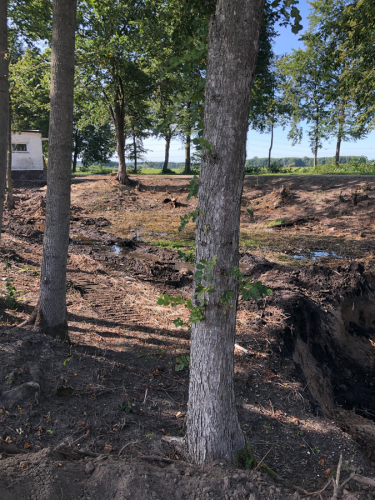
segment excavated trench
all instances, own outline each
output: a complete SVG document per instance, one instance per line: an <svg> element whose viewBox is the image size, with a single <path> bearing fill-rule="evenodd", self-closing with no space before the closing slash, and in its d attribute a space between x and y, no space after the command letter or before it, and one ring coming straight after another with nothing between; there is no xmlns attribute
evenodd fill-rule
<svg viewBox="0 0 375 500"><path fill-rule="evenodd" d="M355 439L361 447L366 456L375 466L375 300L370 290L364 295L362 286L357 295L347 296L329 305L320 306L308 300L301 300L294 308L294 316L293 327L287 329L286 345L291 349L291 353L296 364L302 371L311 394L326 417L336 421L341 428Z"/></svg>

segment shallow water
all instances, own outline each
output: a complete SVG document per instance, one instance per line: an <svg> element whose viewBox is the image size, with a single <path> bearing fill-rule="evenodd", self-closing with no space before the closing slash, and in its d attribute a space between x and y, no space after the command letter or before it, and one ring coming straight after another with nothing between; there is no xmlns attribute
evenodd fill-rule
<svg viewBox="0 0 375 500"><path fill-rule="evenodd" d="M311 251L307 253L295 254L293 256L294 259L305 260L314 260L312 261L318 260L322 258L331 258L340 259L344 258L344 256L332 251L331 252L327 251Z"/></svg>

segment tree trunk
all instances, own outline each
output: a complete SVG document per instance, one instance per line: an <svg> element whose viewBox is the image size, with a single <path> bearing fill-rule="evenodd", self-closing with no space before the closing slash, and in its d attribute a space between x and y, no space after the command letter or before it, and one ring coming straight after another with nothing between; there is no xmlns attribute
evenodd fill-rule
<svg viewBox="0 0 375 500"><path fill-rule="evenodd" d="M116 103L114 108L115 126L117 146L117 152L119 163L118 172L116 178L120 183L124 185L129 185L130 181L126 171L125 150L125 128L123 112L119 103Z"/></svg>
<svg viewBox="0 0 375 500"><path fill-rule="evenodd" d="M165 151L165 159L162 170L163 173L166 173L168 169L169 157L170 144L171 140L170 137L168 137L166 138Z"/></svg>
<svg viewBox="0 0 375 500"><path fill-rule="evenodd" d="M339 128L338 132L336 148L335 161L336 164L339 165L340 157L340 151L344 125L345 117L345 110L346 102L345 100L342 106L341 111L339 118Z"/></svg>
<svg viewBox="0 0 375 500"><path fill-rule="evenodd" d="M133 135L133 139L134 157L134 172L137 173L137 154L136 139L135 135Z"/></svg>
<svg viewBox="0 0 375 500"><path fill-rule="evenodd" d="M0 240L1 238L2 223L6 180L7 157L8 145L9 109L9 82L8 78L9 70L9 60L7 56L8 52L7 16L7 0L0 0Z"/></svg>
<svg viewBox="0 0 375 500"><path fill-rule="evenodd" d="M39 300L35 310L36 321L46 332L62 339L68 338L66 299L66 271L69 237L70 211L71 160L73 125L73 100L74 78L76 0L53 0L53 16L52 37L50 111L48 172L47 181L46 210L45 232L44 237Z"/></svg>
<svg viewBox="0 0 375 500"><path fill-rule="evenodd" d="M340 157L341 139L341 136L339 132L337 139L336 149L335 158L335 164L338 165L339 165Z"/></svg>
<svg viewBox="0 0 375 500"><path fill-rule="evenodd" d="M7 210L11 210L15 208L13 185L13 183L11 170L12 166L12 136L11 132L12 114L11 99L9 99L9 120L8 141L7 164L7 189L6 200Z"/></svg>
<svg viewBox="0 0 375 500"><path fill-rule="evenodd" d="M186 137L185 154L185 166L184 173L185 175L189 175L190 174L191 160L191 136L189 132Z"/></svg>
<svg viewBox="0 0 375 500"><path fill-rule="evenodd" d="M206 294L205 320L193 324L191 338L191 363L186 442L188 451L194 462L199 464L208 463L220 458L233 460L234 452L244 447L245 440L239 424L235 403L234 382L234 348L238 286L237 280L226 274L239 264L238 247L239 240L240 204L245 170L247 134L252 82L259 46L259 37L264 7L264 0L220 0L210 21L208 61L205 100L204 137L212 146L212 155L204 147L202 157L198 207L202 214L198 218L196 232L196 257L198 262L202 259L211 260L217 255L217 264L212 271L215 293ZM232 302L224 308L219 301L228 290L234 291Z"/></svg>
<svg viewBox="0 0 375 500"><path fill-rule="evenodd" d="M271 142L269 150L268 166L268 170L270 170L271 159L271 155L273 144L273 129L274 125L272 122L271 129Z"/></svg>
<svg viewBox="0 0 375 500"><path fill-rule="evenodd" d="M74 133L75 137L74 146L73 159L72 172L76 174L77 166L78 149L79 133L77 129L76 129Z"/></svg>

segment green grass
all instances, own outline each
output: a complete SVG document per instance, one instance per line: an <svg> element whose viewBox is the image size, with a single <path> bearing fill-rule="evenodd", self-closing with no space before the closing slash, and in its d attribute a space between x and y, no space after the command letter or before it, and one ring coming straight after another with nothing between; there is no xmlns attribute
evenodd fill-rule
<svg viewBox="0 0 375 500"><path fill-rule="evenodd" d="M282 224L288 221L286 220L288 219L281 218L276 220L266 222L266 224L269 228L270 227L277 225Z"/></svg>
<svg viewBox="0 0 375 500"><path fill-rule="evenodd" d="M112 173L112 172L116 172L118 170L111 167L103 167L100 169L97 167L92 167L87 170L83 171L79 169L74 173L71 174L74 175L108 175Z"/></svg>
<svg viewBox="0 0 375 500"><path fill-rule="evenodd" d="M195 242L194 241L184 240L177 240L173 241L165 240L158 240L160 241L151 242L147 242L150 244L157 247L173 249L173 250L178 249L194 246Z"/></svg>

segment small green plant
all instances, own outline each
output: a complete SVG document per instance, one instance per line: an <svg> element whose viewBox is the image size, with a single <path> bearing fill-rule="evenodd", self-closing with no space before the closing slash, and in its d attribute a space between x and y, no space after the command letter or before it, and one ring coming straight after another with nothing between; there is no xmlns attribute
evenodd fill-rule
<svg viewBox="0 0 375 500"><path fill-rule="evenodd" d="M14 280L11 278L7 278L5 286L6 289L6 293L4 298L6 306L10 309L14 309L18 307L18 302L16 297L17 291L13 283Z"/></svg>
<svg viewBox="0 0 375 500"><path fill-rule="evenodd" d="M249 208L246 209L250 216L253 222L254 218L254 213L253 209Z"/></svg>
<svg viewBox="0 0 375 500"><path fill-rule="evenodd" d="M14 381L14 374L12 373L10 374L5 378L8 380L9 385L11 385Z"/></svg>
<svg viewBox="0 0 375 500"><path fill-rule="evenodd" d="M63 366L66 366L68 362L72 360L73 356L69 356L71 357L66 358L63 363Z"/></svg>
<svg viewBox="0 0 375 500"><path fill-rule="evenodd" d="M263 285L261 281L251 282L250 277L245 278L245 274L240 271L236 266L233 270L227 273L234 276L239 279L239 291L245 301L252 299L257 301L263 296L271 294L272 290Z"/></svg>
<svg viewBox="0 0 375 500"><path fill-rule="evenodd" d="M152 438L153 434L154 436L154 432L152 432L148 434L147 433L146 438L150 438L148 439Z"/></svg>
<svg viewBox="0 0 375 500"><path fill-rule="evenodd" d="M188 213L183 216L180 216L181 225L177 228L179 232L183 231L186 227L190 220L191 219L193 223L196 222L198 216L203 214L204 213L199 210L199 208Z"/></svg>
<svg viewBox="0 0 375 500"><path fill-rule="evenodd" d="M132 407L129 403L122 403L120 406L120 410L123 411L125 411L127 413L135 413L133 408Z"/></svg>
<svg viewBox="0 0 375 500"><path fill-rule="evenodd" d="M187 262L193 264L195 261L195 252L194 250L190 250L186 252L186 253L180 250L178 250L178 256L185 262Z"/></svg>
<svg viewBox="0 0 375 500"><path fill-rule="evenodd" d="M176 360L177 364L175 366L175 371L182 371L184 368L189 367L190 361L190 357L188 356L180 356L182 357L177 357Z"/></svg>
<svg viewBox="0 0 375 500"><path fill-rule="evenodd" d="M250 469L255 469L260 467L273 479L277 479L278 475L263 462L258 462L255 456L255 453L253 448L247 439L245 447L235 453L235 464L241 469L249 470Z"/></svg>
<svg viewBox="0 0 375 500"><path fill-rule="evenodd" d="M187 300L180 296L174 297L165 294L160 296L157 302L158 305L169 306L184 305L185 308L189 309L190 314L187 324L179 317L173 321L176 327L187 326L190 328L192 323L198 322L204 320L205 293L214 293L215 291L211 285L205 286L201 283L204 281L209 282L213 280L212 271L213 267L216 265L217 259L216 256L210 261L203 259L196 266L195 278L196 284L194 298L195 306L190 298Z"/></svg>

